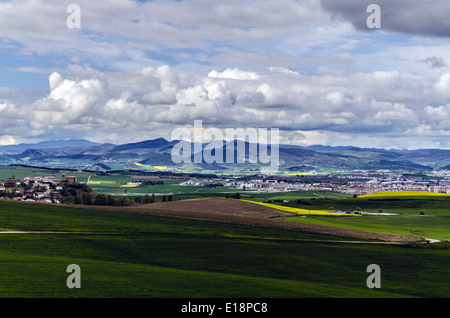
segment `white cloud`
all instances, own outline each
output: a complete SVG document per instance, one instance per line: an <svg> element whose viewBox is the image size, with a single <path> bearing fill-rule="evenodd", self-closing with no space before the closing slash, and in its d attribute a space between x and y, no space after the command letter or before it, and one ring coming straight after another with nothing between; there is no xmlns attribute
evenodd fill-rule
<svg viewBox="0 0 450 318"><path fill-rule="evenodd" d="M304 75L284 69L268 68L263 71L228 69L221 71L213 71L204 76L177 73L169 66L147 67L129 73L102 72L86 67L72 66L49 75L49 92L39 99L29 95L27 102L19 104L9 90L0 91L0 109L3 134L17 138L27 136L76 133L80 137L96 136L109 139L117 138L123 141L138 139L143 136L169 136L172 129L191 124L197 119L202 119L205 127L211 126L220 128L245 127L279 128L287 139L294 136L290 131L300 131L306 138L296 140L304 144L324 142L349 142L363 139L362 135L371 136L371 141L381 145L381 140L426 131L429 138L438 138L445 135L445 130L450 128L449 119L450 109L447 103L434 105L427 102L436 92L436 83L446 82L441 77L431 81L402 75L397 72L383 72L312 76Z"/></svg>
<svg viewBox="0 0 450 318"><path fill-rule="evenodd" d="M0 3L0 54L13 57L9 71L36 76L47 73L49 90L45 92L19 91L0 88L0 109L2 134L15 138L67 133L108 139L138 139L147 136L170 135L171 129L202 119L206 125L222 127L277 127L294 141L296 131L304 144L315 142L353 141L381 144L385 138L399 139L422 130L429 138L443 136L449 127L450 75L444 58L448 52L448 45L435 39L414 38L387 32L398 27L393 21L386 21L386 30L370 34L356 28L354 5L348 1L338 11L335 2L322 1L328 11L323 11L319 0L296 1L292 0L218 1L207 0L138 2L133 0L111 1L78 1L82 11L82 29L76 30L66 28L68 0L12 0ZM340 12L348 21L333 20L329 12ZM30 57L27 65L16 65L18 56L21 60ZM443 14L421 7L433 17ZM425 34L441 35L426 26ZM409 22L407 33L418 33ZM406 12L400 12L403 20L407 18ZM44 61L35 64L37 57ZM386 8L394 6L385 2Z"/></svg>
<svg viewBox="0 0 450 318"><path fill-rule="evenodd" d="M86 119L90 117L89 114L95 114L103 95L105 89L102 82L97 79L85 79L78 81L65 79L63 80L60 74L55 72L49 76L50 92L48 96L32 103L30 111L33 115L33 119L32 124L34 128L43 128L47 126L64 125L76 124L74 125L86 124Z"/></svg>
<svg viewBox="0 0 450 318"><path fill-rule="evenodd" d="M434 107L430 105L426 106L424 110L431 120L439 122L439 121L450 118L449 117L449 111L450 107L441 105L437 107Z"/></svg>
<svg viewBox="0 0 450 318"><path fill-rule="evenodd" d="M17 140L14 136L4 135L5 136L0 136L0 145L12 145L17 144Z"/></svg>
<svg viewBox="0 0 450 318"><path fill-rule="evenodd" d="M260 78L261 76L255 72L243 71L237 68L233 69L226 69L225 71L221 72L214 70L209 73L208 76L212 78L222 78L240 80L255 80Z"/></svg>
<svg viewBox="0 0 450 318"><path fill-rule="evenodd" d="M61 84L62 78L60 74L56 72L55 72L51 74L49 78L49 85L51 90L55 89L56 88Z"/></svg>
<svg viewBox="0 0 450 318"><path fill-rule="evenodd" d="M155 125L174 127L191 123L196 119L202 119L205 125L224 127L275 127L283 130L316 131L322 136L339 133L404 133L429 121L438 122L448 115L448 109L443 106L434 106L418 103L432 84L423 83L424 90L414 91L415 103L397 100L403 90L410 94L415 83L395 72L330 76L307 76L271 68L261 72L231 69L220 72L213 72L204 77L175 73L170 67L144 68L139 71L119 74L98 72L90 69L82 69L72 66L66 73L72 73L73 79L65 78L58 73L52 73L49 77L50 91L46 97L35 100L23 107L21 114L30 120L31 130L65 130L84 129L87 135L92 130L111 137L114 129L132 130L138 129L142 132L150 132ZM3 114L14 115L7 112L8 104L3 103L0 110Z"/></svg>
<svg viewBox="0 0 450 318"><path fill-rule="evenodd" d="M450 73L446 72L441 75L438 81L434 84L434 89L439 96L447 100L450 100Z"/></svg>

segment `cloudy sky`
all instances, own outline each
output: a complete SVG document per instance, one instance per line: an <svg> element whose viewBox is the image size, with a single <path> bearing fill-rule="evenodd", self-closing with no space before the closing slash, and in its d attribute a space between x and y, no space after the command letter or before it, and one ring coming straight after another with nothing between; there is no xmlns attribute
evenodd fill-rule
<svg viewBox="0 0 450 318"><path fill-rule="evenodd" d="M11 0L0 2L0 145L55 139L82 138L97 142L126 143L161 137L169 139L173 129L192 126L195 120L203 120L203 127L230 128L279 128L281 142L302 145L322 144L411 149L418 148L450 148L450 2L446 0L222 0L148 1L126 0ZM381 29L369 29L367 6L374 3L381 8ZM77 11L66 10L73 3L80 8L80 28L76 27Z"/></svg>

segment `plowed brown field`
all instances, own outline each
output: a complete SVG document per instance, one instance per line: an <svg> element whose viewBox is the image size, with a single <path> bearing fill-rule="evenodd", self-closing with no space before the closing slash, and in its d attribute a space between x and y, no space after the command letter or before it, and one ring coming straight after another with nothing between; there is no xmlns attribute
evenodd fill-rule
<svg viewBox="0 0 450 318"><path fill-rule="evenodd" d="M419 241L423 240L417 237L396 234L367 231L330 226L315 224L304 222L296 222L278 218L286 216L296 216L295 214L252 203L229 199L203 198L201 199L196 199L146 204L138 204L128 207L110 207L84 206L84 208L121 211L121 212L147 214L152 215L222 222L262 227L266 227L317 233L335 235L345 237L358 238L383 241L388 242L406 242Z"/></svg>

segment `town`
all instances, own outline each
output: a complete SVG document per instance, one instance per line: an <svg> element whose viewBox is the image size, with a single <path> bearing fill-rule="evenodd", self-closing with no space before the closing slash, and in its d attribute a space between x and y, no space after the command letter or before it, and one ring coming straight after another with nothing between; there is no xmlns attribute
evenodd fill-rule
<svg viewBox="0 0 450 318"><path fill-rule="evenodd" d="M440 171L425 175L395 173L386 171L368 172L361 171L355 172L326 173L311 171L313 172L285 175L267 175L259 173L252 176L226 176L214 177L210 176L190 178L181 176L172 178L180 181L179 186L193 186L213 188L224 187L224 193L245 191L252 192L275 192L302 191L322 191L342 193L355 196L378 192L395 191L418 191L450 194L450 171ZM84 187L91 191L83 182L78 182L77 177L63 174L59 180L54 176L44 176L26 177L20 180L16 179L14 175L10 178L0 182L0 198L4 198L17 201L24 201L44 203L68 203L63 199L72 193L66 193L69 188L74 188ZM134 186L149 185L163 185L164 181L132 181L128 183Z"/></svg>
<svg viewBox="0 0 450 318"><path fill-rule="evenodd" d="M450 173L446 172L437 172L430 176L426 176L384 172L366 172L344 173L335 174L333 173L320 173L313 172L305 174L282 176L271 176L260 174L256 178L244 179L225 178L223 179L192 179L182 183L182 185L213 187L223 186L224 187L233 187L245 191L268 192L299 191L323 191L338 192L353 195L360 195L378 192L391 191L420 191L450 194Z"/></svg>
<svg viewBox="0 0 450 318"><path fill-rule="evenodd" d="M0 182L0 198L8 198L17 201L26 201L44 203L60 203L62 196L62 192L67 185L74 185L78 183L76 176L66 176L64 173L59 180L52 176L46 176L42 177L38 176L34 177L26 177L21 180L16 179L14 175L7 180Z"/></svg>

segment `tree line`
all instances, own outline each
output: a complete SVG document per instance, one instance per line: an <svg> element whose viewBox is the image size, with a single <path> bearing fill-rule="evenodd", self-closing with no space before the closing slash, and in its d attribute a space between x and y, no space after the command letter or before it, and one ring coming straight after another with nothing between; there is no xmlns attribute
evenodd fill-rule
<svg viewBox="0 0 450 318"><path fill-rule="evenodd" d="M140 203L144 204L157 202L154 194L151 195L147 194L143 196L136 196L132 197L126 196L122 196L116 197L110 194L94 193L86 184L72 184L69 186L64 187L61 193L62 194L61 203L68 204L87 205L110 206L130 206L136 203ZM166 195L164 194L161 199L162 202L169 202L173 200L172 195Z"/></svg>
<svg viewBox="0 0 450 318"><path fill-rule="evenodd" d="M135 201L128 197L117 197L117 198L112 195L107 195L102 193L94 195L91 193L85 192L74 196L68 195L70 196L63 196L60 203L66 204L87 205L110 206L129 206L134 205Z"/></svg>

